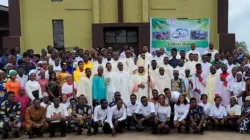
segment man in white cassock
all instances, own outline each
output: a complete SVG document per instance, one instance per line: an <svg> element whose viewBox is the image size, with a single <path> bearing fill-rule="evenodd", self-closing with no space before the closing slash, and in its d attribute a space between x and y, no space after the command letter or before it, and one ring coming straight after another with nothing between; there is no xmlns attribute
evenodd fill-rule
<svg viewBox="0 0 250 140"><path fill-rule="evenodd" d="M94 62L93 65L93 72L92 73L93 75L97 74L97 70L99 66L103 66L101 67L105 68L105 63L103 63L102 59L103 59L101 55L98 55L97 59L98 60Z"/></svg>
<svg viewBox="0 0 250 140"><path fill-rule="evenodd" d="M131 75L132 75L134 70L137 68L134 61L132 57L131 58L132 55L130 51L131 50L126 50L125 52L125 56L127 57L123 58L122 62L123 60L123 70L127 72Z"/></svg>
<svg viewBox="0 0 250 140"><path fill-rule="evenodd" d="M206 73L206 72L202 70L202 68L201 64L198 63L196 66L196 72L192 75L193 91L193 95L190 97L195 97L198 102L200 101L200 96L203 94L205 94L206 81L208 73Z"/></svg>
<svg viewBox="0 0 250 140"><path fill-rule="evenodd" d="M194 57L193 53L190 53L189 56L189 61L185 63L185 67L189 69L190 69L191 74L195 73L196 71L196 64L199 62L194 61Z"/></svg>
<svg viewBox="0 0 250 140"><path fill-rule="evenodd" d="M81 78L79 83L77 92L76 97L79 97L80 95L84 95L87 99L89 105L92 105L93 100L92 97L92 81L93 77L91 75L91 69L87 68L85 70L86 76L85 76Z"/></svg>
<svg viewBox="0 0 250 140"><path fill-rule="evenodd" d="M181 78L185 77L185 71L186 67L184 65L184 60L183 59L179 59L178 64L178 66L173 70L178 70L179 72L180 79Z"/></svg>
<svg viewBox="0 0 250 140"><path fill-rule="evenodd" d="M161 50L156 50L156 56L152 59L155 60L156 60L158 65L162 65L163 63L163 58L166 57L162 55Z"/></svg>
<svg viewBox="0 0 250 140"><path fill-rule="evenodd" d="M128 72L123 71L123 64L124 63L120 62L119 61L118 66L119 71L114 73L113 81L112 85L114 90L117 91L119 91L121 93L121 97L123 101L128 102L130 99L130 95L131 93L129 85L130 83L130 74L129 76Z"/></svg>
<svg viewBox="0 0 250 140"><path fill-rule="evenodd" d="M117 72L118 70L117 66L119 62L123 62L122 59L119 58L119 56L118 52L113 52L113 56L112 54L113 58L110 62L112 66L113 70L112 68L113 72Z"/></svg>
<svg viewBox="0 0 250 140"><path fill-rule="evenodd" d="M139 64L138 68L138 72L132 76L130 84L132 91L132 93L136 94L139 100L142 96L150 97L150 92L151 94L150 90L151 92L152 82L150 76L148 76L148 75L145 71L145 69L143 65Z"/></svg>
<svg viewBox="0 0 250 140"><path fill-rule="evenodd" d="M104 77L106 85L107 91L107 101L110 102L113 100L113 94L115 93L115 89L113 89L113 82L114 72L113 72L111 63L107 62L106 64L106 68L104 72Z"/></svg>
<svg viewBox="0 0 250 140"><path fill-rule="evenodd" d="M159 74L159 69L156 67L158 67L157 62L156 60L152 60L151 63L151 67L150 65L149 72L150 76L154 78L155 77Z"/></svg>
<svg viewBox="0 0 250 140"><path fill-rule="evenodd" d="M167 88L171 88L171 79L170 79L166 76L165 71L163 67L160 67L158 73L159 71L158 77L157 75L154 79L154 83L153 88L158 90L160 94L164 94L164 89Z"/></svg>
<svg viewBox="0 0 250 140"><path fill-rule="evenodd" d="M169 64L169 59L166 55L166 57L164 57L163 61L163 65L160 67L163 67L165 71L166 76L170 79L173 79L173 70L174 70L172 66L170 65Z"/></svg>
<svg viewBox="0 0 250 140"><path fill-rule="evenodd" d="M187 52L186 56L189 61L189 55L190 53L194 54L198 54L198 58L200 62L201 58L201 57L200 53L196 50L196 46L193 42L191 45L191 50Z"/></svg>
<svg viewBox="0 0 250 140"><path fill-rule="evenodd" d="M204 71L206 73L210 73L210 67L213 65L209 62L207 62L208 58L208 56L207 55L203 55L202 58L202 62L200 63L202 67L202 71Z"/></svg>
<svg viewBox="0 0 250 140"><path fill-rule="evenodd" d="M143 52L145 55L145 59L147 62L151 62L153 58L152 54L148 52L148 46L144 45L142 48ZM138 57L140 58L141 53Z"/></svg>

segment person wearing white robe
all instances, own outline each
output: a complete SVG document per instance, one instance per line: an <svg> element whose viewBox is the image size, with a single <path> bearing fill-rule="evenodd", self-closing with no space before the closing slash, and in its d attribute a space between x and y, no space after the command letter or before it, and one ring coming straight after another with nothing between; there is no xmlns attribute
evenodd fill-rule
<svg viewBox="0 0 250 140"><path fill-rule="evenodd" d="M125 54L127 56L122 60L123 62L123 67L124 71L128 72L131 76L132 75L134 70L136 69L136 66L134 61L132 57L131 59L131 55L132 55L130 51L131 50L127 50Z"/></svg>
<svg viewBox="0 0 250 140"><path fill-rule="evenodd" d="M87 104L92 106L92 100L93 102L92 95L92 81L93 77L90 75L92 75L91 73L91 69L87 68L86 70L85 68L85 74L87 75L81 78L79 83L77 92L76 97L78 97L82 95L84 95L86 98L88 102L89 103Z"/></svg>
<svg viewBox="0 0 250 140"><path fill-rule="evenodd" d="M214 57L216 53L219 53L218 50L214 49L214 45L211 43L210 42L209 47L207 50L205 50L203 54L205 55L209 53L211 54L211 62L215 61L214 60Z"/></svg>
<svg viewBox="0 0 250 140"><path fill-rule="evenodd" d="M114 99L112 99L113 97L112 95L114 94L115 90L113 87L113 83L114 73L112 69L112 65L108 62L106 65L106 70L104 72L104 77L106 85L107 91L107 101L110 102Z"/></svg>
<svg viewBox="0 0 250 140"><path fill-rule="evenodd" d="M157 66L157 61L156 60L152 60L151 65L149 69L149 73L151 77L156 77L159 73L158 64Z"/></svg>
<svg viewBox="0 0 250 140"><path fill-rule="evenodd" d="M193 97L194 97L198 100L196 101L200 101L200 96L204 94L205 94L206 81L207 77L207 73L203 71L202 72L202 68L201 64L197 64L196 67L196 74L195 72L192 76L193 90Z"/></svg>
<svg viewBox="0 0 250 140"><path fill-rule="evenodd" d="M237 101L240 106L244 105L243 104L242 96L244 91L245 91L246 84L243 80L243 77L241 72L237 72L235 77L235 81L231 84L230 88L231 96L233 96L237 97Z"/></svg>
<svg viewBox="0 0 250 140"><path fill-rule="evenodd" d="M121 98L124 100L122 101L128 102L130 100L130 96L131 92L129 84L130 84L130 74L129 76L128 72L123 71L123 63L119 62L118 65L118 67L119 71L114 73L113 81L112 85L114 90L117 91L119 91L121 94Z"/></svg>
<svg viewBox="0 0 250 140"><path fill-rule="evenodd" d="M132 76L130 84L132 88L130 89L132 89L132 93L137 95L139 99L143 96L150 97L150 92L149 92L152 84L151 79L151 78L149 79L148 75L145 71L143 66L141 65L139 66L138 67L138 72Z"/></svg>
<svg viewBox="0 0 250 140"><path fill-rule="evenodd" d="M227 71L227 65L223 65L222 68L222 73L220 73L217 79L217 82L215 82L219 84L217 85L216 86L218 93L222 99L222 100L221 104L225 106L225 107L230 104L230 91L229 91L227 86L228 82L229 73Z"/></svg>
<svg viewBox="0 0 250 140"><path fill-rule="evenodd" d="M164 89L169 88L170 90L171 86L171 80L166 76L165 71L163 67L160 67L158 73L159 71L159 73L155 79L154 77L154 89L157 89L158 90L160 94L164 94Z"/></svg>
<svg viewBox="0 0 250 140"><path fill-rule="evenodd" d="M201 60L201 56L200 53L196 50L196 46L193 42L193 44L191 44L191 50L186 53L186 59L190 60L189 59L189 55L190 53L194 54L198 54L198 56L199 60L198 58L199 62Z"/></svg>
<svg viewBox="0 0 250 140"><path fill-rule="evenodd" d="M143 46L142 49L145 55L145 60L148 60L146 61L151 62L153 58L152 54L148 52L148 46ZM138 57L140 58L140 54Z"/></svg>
<svg viewBox="0 0 250 140"><path fill-rule="evenodd" d="M70 103L70 99L74 97L74 95L77 90L77 86L76 82L73 82L73 78L71 74L68 74L66 78L66 81L68 81L64 83L61 90L62 95L65 94L67 94L68 98L67 99L67 103Z"/></svg>
<svg viewBox="0 0 250 140"><path fill-rule="evenodd" d="M29 99L33 101L35 98L33 92L38 92L38 98L41 99L42 99L42 93L40 84L36 81L36 72L35 70L31 70L29 73L30 80L29 78L28 82L26 82L25 86L25 90L29 98Z"/></svg>
<svg viewBox="0 0 250 140"><path fill-rule="evenodd" d="M190 69L191 74L195 73L196 69L196 64L199 62L194 61L194 57L193 53L190 53L189 56L189 61L185 63L185 67L189 69Z"/></svg>
<svg viewBox="0 0 250 140"><path fill-rule="evenodd" d="M163 61L163 65L159 67L163 67L165 71L166 76L170 79L173 79L173 70L174 70L172 66L170 65L169 64L169 58L168 57L164 57Z"/></svg>
<svg viewBox="0 0 250 140"><path fill-rule="evenodd" d="M122 59L119 59L119 55L118 52L113 52L113 58L110 62L111 64L113 69L111 69L115 72L119 71L117 67L119 62L122 62L123 63Z"/></svg>
<svg viewBox="0 0 250 140"><path fill-rule="evenodd" d="M97 58L97 61L93 62L93 73L92 71L93 75L97 74L97 70L99 66L102 66L104 68L105 67L105 63L103 63L102 58L102 56L100 54Z"/></svg>
<svg viewBox="0 0 250 140"><path fill-rule="evenodd" d="M207 63L207 58L208 56L207 55L203 55L202 58L202 62L200 62L200 63L202 67L202 71L206 72L204 73L209 73L210 71L209 72L211 65L212 67L212 64L208 62Z"/></svg>
<svg viewBox="0 0 250 140"><path fill-rule="evenodd" d="M163 63L164 56L162 55L160 50L157 50L156 52L156 56L152 59L155 60L156 60L158 65L162 65Z"/></svg>
<svg viewBox="0 0 250 140"><path fill-rule="evenodd" d="M148 66L150 66L151 61L149 61L145 58L145 56L146 58L145 53L141 53L138 57L138 59L136 63L138 67L139 65L144 67L145 69L146 74L148 71Z"/></svg>
<svg viewBox="0 0 250 140"><path fill-rule="evenodd" d="M185 71L186 67L184 65L184 60L183 59L179 59L178 64L178 66L173 70L178 70L179 72L179 77L181 78L185 77Z"/></svg>

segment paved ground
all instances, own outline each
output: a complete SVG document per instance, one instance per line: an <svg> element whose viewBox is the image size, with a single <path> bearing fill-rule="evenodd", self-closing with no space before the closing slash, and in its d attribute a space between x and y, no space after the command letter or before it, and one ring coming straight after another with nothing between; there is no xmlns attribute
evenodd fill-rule
<svg viewBox="0 0 250 140"><path fill-rule="evenodd" d="M177 134L175 130L172 130L169 135L153 135L148 132L126 132L123 134L119 134L114 137L113 137L110 135L101 134L101 133L95 136L86 136L86 133L85 133L80 136L76 136L75 133L68 134L67 137L63 138L60 137L58 133L58 137L53 138L53 139L58 140L105 140L167 140L165 139L170 140L234 140L249 139L250 134L242 134L234 132L224 131L205 131L205 134L201 136L202 135L186 134ZM46 140L50 139L48 136L48 134L46 134L43 139L39 139L42 140ZM23 140L28 139L28 137L29 136L25 135L20 138Z"/></svg>

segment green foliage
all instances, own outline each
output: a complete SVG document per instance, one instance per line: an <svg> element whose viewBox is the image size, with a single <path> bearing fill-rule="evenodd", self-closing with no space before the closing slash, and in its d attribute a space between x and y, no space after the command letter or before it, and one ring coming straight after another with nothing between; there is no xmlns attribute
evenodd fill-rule
<svg viewBox="0 0 250 140"><path fill-rule="evenodd" d="M245 51L245 53L249 54L248 47L245 41L236 41L236 46L235 44L236 48L240 48L240 47L244 49Z"/></svg>

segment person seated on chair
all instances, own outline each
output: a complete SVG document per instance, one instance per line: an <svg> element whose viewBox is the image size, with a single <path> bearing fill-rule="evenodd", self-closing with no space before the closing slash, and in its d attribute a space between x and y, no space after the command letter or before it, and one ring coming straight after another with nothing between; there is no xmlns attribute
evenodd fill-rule
<svg viewBox="0 0 250 140"><path fill-rule="evenodd" d="M107 133L106 129L107 125L109 127L107 116L108 116L108 113L110 109L108 106L108 103L106 99L102 99L100 102L100 105L96 106L94 110L94 115L93 122L94 120L93 126L94 130L93 135L96 135L98 132L98 127L103 127L104 134L105 133Z"/></svg>
<svg viewBox="0 0 250 140"><path fill-rule="evenodd" d="M216 128L223 129L224 125L225 118L227 115L227 113L225 107L221 105L221 100L222 100L220 96L216 96L214 99L215 103L211 108L209 116L210 117L209 122L210 126L211 124L213 128L218 127Z"/></svg>
<svg viewBox="0 0 250 140"><path fill-rule="evenodd" d="M1 105L0 112L0 128L4 129L2 135L3 133L2 139L7 139L9 135L8 132L12 132L12 133L15 138L19 138L20 137L19 133L21 126L21 104L16 101L15 100L15 93L11 91L10 90L7 94L7 100L3 101Z"/></svg>
<svg viewBox="0 0 250 140"><path fill-rule="evenodd" d="M124 100L121 99L117 100L117 101L116 105L111 108L108 114L108 121L109 125L110 129L109 127L109 132L111 131L113 136L115 136L117 131L121 133L125 132L124 131L125 126L126 128L126 116L127 118L126 111L126 107L125 109L123 101ZM108 131L108 128L107 129Z"/></svg>
<svg viewBox="0 0 250 140"><path fill-rule="evenodd" d="M60 98L58 97L54 97L54 104L48 106L46 115L46 119L49 124L50 136L51 137L55 137L55 132L56 128L60 128L61 130L61 137L65 137L66 135L66 131L67 127L66 122L68 119L69 114L68 113L66 107L62 104L60 104Z"/></svg>
<svg viewBox="0 0 250 140"><path fill-rule="evenodd" d="M88 102L85 96L84 95L80 95L78 98L78 104L76 106L76 117L75 117L72 119L76 122L77 132L76 134L79 135L81 135L82 131L83 128L87 128L88 129L87 134L89 136L91 135L92 119L91 121L92 117L92 107L86 103L88 103Z"/></svg>
<svg viewBox="0 0 250 140"><path fill-rule="evenodd" d="M152 102L148 102L148 101L147 97L143 96L141 98L141 103L136 109L134 115L133 113L133 117L136 123L136 128L138 131L142 131L146 129L146 127L149 127L147 126L153 127L154 123L155 107L153 103Z"/></svg>
<svg viewBox="0 0 250 140"><path fill-rule="evenodd" d="M204 127L205 114L204 110L202 106L197 105L197 99L195 98L191 98L190 101L190 107L189 111L188 116L189 127L193 129L195 133L200 133L198 134L203 135L204 133L204 129L205 125Z"/></svg>
<svg viewBox="0 0 250 140"><path fill-rule="evenodd" d="M25 121L26 119L26 130L29 134L29 139L33 139L35 137L32 135L36 134L39 137L43 137L44 130L45 131L48 127L48 123L46 123L46 110L45 108L40 106L41 102L40 99L35 99L33 102L33 106L28 107L26 110Z"/></svg>

